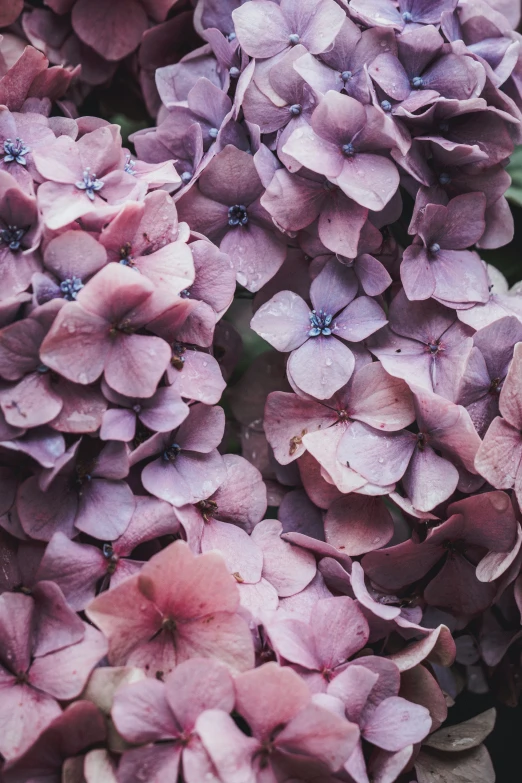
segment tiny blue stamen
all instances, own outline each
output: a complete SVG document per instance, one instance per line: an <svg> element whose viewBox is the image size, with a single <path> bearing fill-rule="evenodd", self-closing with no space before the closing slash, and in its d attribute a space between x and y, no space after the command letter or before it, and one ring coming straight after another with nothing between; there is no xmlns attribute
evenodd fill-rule
<svg viewBox="0 0 522 783"><path fill-rule="evenodd" d="M346 82L352 79L353 75L352 71L348 70L346 70L341 73L341 77L344 82Z"/></svg>
<svg viewBox="0 0 522 783"><path fill-rule="evenodd" d="M132 159L130 154L126 154L126 162L124 167L124 171L129 174L133 176L136 176L135 165L135 161L133 160Z"/></svg>
<svg viewBox="0 0 522 783"><path fill-rule="evenodd" d="M69 301L73 301L77 299L78 292L84 287L84 285L81 279L77 277L73 277L65 280L60 283L60 289L63 295L63 298Z"/></svg>
<svg viewBox="0 0 522 783"><path fill-rule="evenodd" d="M289 107L289 109L290 113L294 116L299 116L302 112L302 106L299 104L294 104Z"/></svg>
<svg viewBox="0 0 522 783"><path fill-rule="evenodd" d="M299 44L300 40L300 36L298 34L294 33L289 35L289 41L292 46Z"/></svg>
<svg viewBox="0 0 522 783"><path fill-rule="evenodd" d="M227 39L230 43L236 39L236 34L235 32L230 32L232 33L228 34Z"/></svg>
<svg viewBox="0 0 522 783"><path fill-rule="evenodd" d="M37 369L37 372L41 374L45 374L45 373L49 372L49 367L43 364L40 364Z"/></svg>
<svg viewBox="0 0 522 783"><path fill-rule="evenodd" d="M353 143L349 143L342 146L342 151L345 156L349 157L353 157L355 154L355 149Z"/></svg>
<svg viewBox="0 0 522 783"><path fill-rule="evenodd" d="M77 188L86 192L86 194L91 201L94 201L95 193L101 190L104 185L103 181L97 179L95 174L91 175L89 166L83 173L83 180L79 181L75 183Z"/></svg>
<svg viewBox="0 0 522 783"><path fill-rule="evenodd" d="M447 173L441 173L439 177L439 183L444 186L445 186L451 183L451 178L449 174Z"/></svg>
<svg viewBox="0 0 522 783"><path fill-rule="evenodd" d="M411 79L411 86L415 89L421 89L424 85L424 81L422 77L420 76L416 76Z"/></svg>
<svg viewBox="0 0 522 783"><path fill-rule="evenodd" d="M174 462L181 452L181 447L177 443L173 443L165 449L162 455L163 461L168 462Z"/></svg>
<svg viewBox="0 0 522 783"><path fill-rule="evenodd" d="M188 182L190 182L192 178L192 174L190 172L186 171L181 174L181 179L184 184L188 184Z"/></svg>
<svg viewBox="0 0 522 783"><path fill-rule="evenodd" d="M441 249L441 247L439 243L433 243L429 248L430 253L435 254L439 253Z"/></svg>
<svg viewBox="0 0 522 783"><path fill-rule="evenodd" d="M248 215L246 207L243 205L234 205L229 208L228 213L228 223L230 227L245 226L248 222Z"/></svg>
<svg viewBox="0 0 522 783"><path fill-rule="evenodd" d="M392 108L392 103L388 100L385 100L381 101L381 107L386 113L391 112Z"/></svg>
<svg viewBox="0 0 522 783"><path fill-rule="evenodd" d="M231 78L236 79L240 76L240 70L236 66L232 66L229 70L229 73Z"/></svg>
<svg viewBox="0 0 522 783"><path fill-rule="evenodd" d="M26 231L25 229L20 229L15 226L8 226L7 228L0 231L0 241L7 245L11 251L16 251L20 250L21 242Z"/></svg>
<svg viewBox="0 0 522 783"><path fill-rule="evenodd" d="M219 131L217 128L214 127L209 129L209 135L212 139L216 139L218 135Z"/></svg>
<svg viewBox="0 0 522 783"><path fill-rule="evenodd" d="M320 335L329 336L332 334L331 324L333 319L333 315L329 314L322 310L318 311L314 310L310 312L309 316L311 328L308 333L310 337L316 337Z"/></svg>
<svg viewBox="0 0 522 783"><path fill-rule="evenodd" d="M413 21L413 17L411 13L412 12L406 11L402 13L402 17L405 22L408 23Z"/></svg>
<svg viewBox="0 0 522 783"><path fill-rule="evenodd" d="M4 153L3 162L8 163L15 162L21 165L25 166L27 162L26 157L25 157L30 150L30 148L26 146L21 138L17 137L14 142L9 138L5 140L3 145Z"/></svg>
<svg viewBox="0 0 522 783"><path fill-rule="evenodd" d="M190 298L190 291L189 289L185 289L180 292L180 297L186 299Z"/></svg>

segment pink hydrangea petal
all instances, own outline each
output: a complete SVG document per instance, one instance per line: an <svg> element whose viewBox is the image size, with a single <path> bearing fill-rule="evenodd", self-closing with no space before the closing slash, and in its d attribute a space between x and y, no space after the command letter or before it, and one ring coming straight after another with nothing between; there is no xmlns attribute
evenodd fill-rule
<svg viewBox="0 0 522 783"><path fill-rule="evenodd" d="M393 520L381 498L373 498L355 494L351 494L333 503L330 507L325 518L325 531L326 541L347 554L353 556L361 555L373 550L380 548L389 542L394 532Z"/></svg>
<svg viewBox="0 0 522 783"><path fill-rule="evenodd" d="M72 16L73 28L82 41L107 60L120 60L129 54L138 46L142 35L147 30L147 16L142 5L136 0L132 0L129 4L124 0L118 0L111 6L109 14L102 0L87 1L80 0L74 4Z"/></svg>
<svg viewBox="0 0 522 783"><path fill-rule="evenodd" d="M284 291L277 294L257 311L252 320L251 325L252 329L278 350L283 351L291 351L303 344L308 338L308 332L310 328L310 311L303 299L290 291Z"/></svg>
<svg viewBox="0 0 522 783"><path fill-rule="evenodd" d="M20 756L28 750L38 737L60 714L61 710L57 702L49 696L25 685L15 685L14 678L7 679L2 671L0 673L0 692L1 696L0 719L0 752L8 761Z"/></svg>
<svg viewBox="0 0 522 783"><path fill-rule="evenodd" d="M392 696L379 704L363 727L362 734L365 739L375 745L385 750L392 751L398 751L409 745L419 742L429 733L432 722L428 711L425 707L409 702L399 696Z"/></svg>
<svg viewBox="0 0 522 783"><path fill-rule="evenodd" d="M200 715L196 723L196 730L217 771L223 783L239 783L243 780L247 781L254 780L254 772L252 766L252 759L259 746L258 741L243 734L229 715L221 710L208 710Z"/></svg>
<svg viewBox="0 0 522 783"><path fill-rule="evenodd" d="M355 365L355 360L351 351L348 347L332 336L326 337L321 335L309 339L292 353L289 359L288 367L293 379L299 388L317 399L327 399L347 383L351 376ZM310 373L311 367L315 369Z"/></svg>
<svg viewBox="0 0 522 783"><path fill-rule="evenodd" d="M170 739L179 736L181 728L172 712L167 697L165 684L156 680L147 679L124 686L117 690L111 711L111 716L118 731L127 741L133 744L143 744L154 741Z"/></svg>
<svg viewBox="0 0 522 783"><path fill-rule="evenodd" d="M205 524L201 541L201 552L217 551L222 555L229 571L239 582L256 583L260 580L263 567L263 552L242 529L230 524L212 519Z"/></svg>
<svg viewBox="0 0 522 783"><path fill-rule="evenodd" d="M177 779L181 760L182 748L171 743L159 746L155 745L128 750L123 753L118 769L118 780L122 783L132 783L138 779L143 779L153 781L164 779Z"/></svg>
<svg viewBox="0 0 522 783"><path fill-rule="evenodd" d="M77 611L81 610L94 596L97 582L107 571L107 561L103 556L101 551L95 547L70 541L62 532L58 531L52 537L47 547L38 572L40 580L52 580L60 587L70 606Z"/></svg>
<svg viewBox="0 0 522 783"><path fill-rule="evenodd" d="M281 539L282 525L276 520L265 520L256 525L252 533L252 540L262 549L264 558L263 571L263 577L274 586L280 596L285 597L301 591L314 578L316 571L315 558L309 553L294 547Z"/></svg>

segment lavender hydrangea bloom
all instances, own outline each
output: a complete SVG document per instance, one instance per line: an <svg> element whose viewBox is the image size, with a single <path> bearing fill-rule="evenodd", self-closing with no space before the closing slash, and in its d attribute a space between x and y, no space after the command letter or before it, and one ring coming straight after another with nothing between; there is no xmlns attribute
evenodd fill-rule
<svg viewBox="0 0 522 783"><path fill-rule="evenodd" d="M353 354L343 340L355 343L365 339L387 323L383 309L370 297L356 297L357 287L339 264L334 261L329 263L312 284L310 291L312 308L300 297L289 291L284 291L276 295L257 312L252 321L252 328L278 350L291 352L288 369L299 388L318 399L327 399L345 384L351 376L355 365Z"/></svg>

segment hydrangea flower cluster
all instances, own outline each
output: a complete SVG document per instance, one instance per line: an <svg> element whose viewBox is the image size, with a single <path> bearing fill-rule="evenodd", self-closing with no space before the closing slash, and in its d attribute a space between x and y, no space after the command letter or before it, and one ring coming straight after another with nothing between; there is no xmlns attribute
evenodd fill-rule
<svg viewBox="0 0 522 783"><path fill-rule="evenodd" d="M513 701L520 670L522 594L522 297L479 254L510 242L515 226L506 198L508 157L522 140L521 43L515 4L498 0L198 0L194 5L168 0L48 0L42 5L0 2L0 23L7 29L0 86L0 776L2 783L35 781L233 783L436 783L451 774L483 783L496 777L483 742L495 725L494 709L446 729L447 711L464 689ZM87 91L109 81L119 67L129 67L156 124L133 134L127 149L119 125L78 112ZM235 293L264 349L241 374L242 339L230 321Z"/></svg>

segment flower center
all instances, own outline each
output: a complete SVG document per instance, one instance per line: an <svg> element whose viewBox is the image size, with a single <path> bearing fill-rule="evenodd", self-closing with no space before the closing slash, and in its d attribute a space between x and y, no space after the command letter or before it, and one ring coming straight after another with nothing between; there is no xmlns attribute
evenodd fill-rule
<svg viewBox="0 0 522 783"><path fill-rule="evenodd" d="M124 169L125 172L133 176L136 176L135 165L135 161L132 159L130 154L127 154Z"/></svg>
<svg viewBox="0 0 522 783"><path fill-rule="evenodd" d="M289 35L289 43L293 46L299 44L300 40L300 36L296 33Z"/></svg>
<svg viewBox="0 0 522 783"><path fill-rule="evenodd" d="M301 104L294 104L289 107L289 109L290 113L294 116L299 116L302 112L302 108Z"/></svg>
<svg viewBox="0 0 522 783"><path fill-rule="evenodd" d="M180 293L180 297L186 299L190 298L190 291L188 288L183 290Z"/></svg>
<svg viewBox="0 0 522 783"><path fill-rule="evenodd" d="M186 351L186 347L179 343L174 343L172 350L171 365L180 372L183 369L185 361L184 355Z"/></svg>
<svg viewBox="0 0 522 783"><path fill-rule="evenodd" d="M430 245L429 250L430 253L435 255L439 253L441 249L441 247L439 243L432 243L434 244Z"/></svg>
<svg viewBox="0 0 522 783"><path fill-rule="evenodd" d="M210 138L215 139L217 138L219 131L217 128L213 127L214 128L210 128L208 132L210 137Z"/></svg>
<svg viewBox="0 0 522 783"><path fill-rule="evenodd" d="M176 622L173 618L167 617L163 619L162 624L162 629L166 632L172 634L175 632L176 628Z"/></svg>
<svg viewBox="0 0 522 783"><path fill-rule="evenodd" d="M197 503L196 506L200 511L204 520L208 522L212 517L214 517L218 510L218 507L216 502L212 500L204 500Z"/></svg>
<svg viewBox="0 0 522 783"><path fill-rule="evenodd" d="M329 314L322 310L318 311L314 310L311 311L309 316L311 327L308 333L310 337L316 337L320 335L326 336L330 336L332 332L331 326L333 315Z"/></svg>
<svg viewBox="0 0 522 783"><path fill-rule="evenodd" d="M406 11L402 13L402 17L405 22L408 23L413 21L413 17L411 13L412 12Z"/></svg>
<svg viewBox="0 0 522 783"><path fill-rule="evenodd" d="M343 82L347 82L351 80L353 76L353 75L352 71L348 70L346 70L341 73L341 77L343 81Z"/></svg>
<svg viewBox="0 0 522 783"><path fill-rule="evenodd" d="M174 463L181 452L181 447L177 443L173 443L165 449L162 455L163 461L167 462Z"/></svg>
<svg viewBox="0 0 522 783"><path fill-rule="evenodd" d="M355 149L354 145L350 142L350 143L345 144L342 146L342 150L343 154L347 157L353 157L355 154Z"/></svg>
<svg viewBox="0 0 522 783"><path fill-rule="evenodd" d="M500 378L496 378L491 381L490 389L489 387L489 393L493 395L499 395L501 390L502 383L502 379Z"/></svg>
<svg viewBox="0 0 522 783"><path fill-rule="evenodd" d="M392 103L388 100L383 100L381 103L381 107L386 113L391 112L392 108Z"/></svg>
<svg viewBox="0 0 522 783"><path fill-rule="evenodd" d="M232 66L229 70L230 77L236 79L240 76L240 71L238 67L234 66Z"/></svg>
<svg viewBox="0 0 522 783"><path fill-rule="evenodd" d="M188 184L188 182L190 182L192 178L192 174L190 172L186 171L181 174L181 179L184 184Z"/></svg>
<svg viewBox="0 0 522 783"><path fill-rule="evenodd" d="M15 226L8 226L7 228L0 231L0 241L9 246L9 249L13 251L18 251L20 248L22 239L26 232L26 229L20 229Z"/></svg>
<svg viewBox="0 0 522 783"><path fill-rule="evenodd" d="M101 190L104 185L103 181L97 179L95 174L91 174L89 166L83 173L83 179L75 183L77 188L84 191L91 201L94 201L95 193Z"/></svg>
<svg viewBox="0 0 522 783"><path fill-rule="evenodd" d="M411 86L415 89L421 89L424 85L424 81L422 77L420 76L416 76L411 79Z"/></svg>
<svg viewBox="0 0 522 783"><path fill-rule="evenodd" d="M118 555L114 551L112 545L109 543L105 543L102 548L102 552L103 556L108 562L107 572L112 575L115 571L119 559Z"/></svg>
<svg viewBox="0 0 522 783"><path fill-rule="evenodd" d="M228 213L228 223L230 227L245 226L248 222L248 215L247 211L246 206L242 205L234 205L229 208Z"/></svg>
<svg viewBox="0 0 522 783"><path fill-rule="evenodd" d="M427 349L430 354L434 355L438 353L441 349L441 347L439 341L435 340L436 341L429 342L427 345Z"/></svg>
<svg viewBox="0 0 522 783"><path fill-rule="evenodd" d="M421 432L417 434L417 444L418 448L422 451L427 445L428 439L426 434Z"/></svg>
<svg viewBox="0 0 522 783"><path fill-rule="evenodd" d="M16 162L21 165L25 166L27 162L25 156L30 150L30 148L26 146L21 138L17 137L14 142L9 138L4 141L3 148L5 153L3 159L4 163Z"/></svg>
<svg viewBox="0 0 522 783"><path fill-rule="evenodd" d="M79 292L84 286L84 285L81 279L77 277L73 277L65 280L60 283L60 289L63 295L63 298L68 301L72 301L76 300Z"/></svg>
<svg viewBox="0 0 522 783"><path fill-rule="evenodd" d="M449 174L447 173L441 173L439 177L439 183L444 186L445 186L451 183L451 178Z"/></svg>

